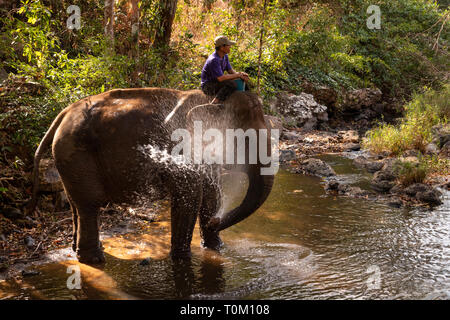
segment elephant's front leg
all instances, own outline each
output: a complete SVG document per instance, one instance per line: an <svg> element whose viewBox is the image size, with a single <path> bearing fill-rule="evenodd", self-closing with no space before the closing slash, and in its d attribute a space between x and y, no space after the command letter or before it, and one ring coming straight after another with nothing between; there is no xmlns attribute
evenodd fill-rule
<svg viewBox="0 0 450 320"><path fill-rule="evenodd" d="M220 167L214 169L213 175L204 180L203 189L203 195L202 206L200 210L200 231L202 239L202 246L214 250L219 250L223 245L223 243L219 236L219 232L211 229L207 227L210 219L218 213L222 205L222 192L220 180Z"/></svg>
<svg viewBox="0 0 450 320"><path fill-rule="evenodd" d="M191 258L191 249L190 249L193 233L199 209L200 209L202 198L202 184L201 177L195 173L186 177L184 176L171 179L171 225L171 254L172 258Z"/></svg>

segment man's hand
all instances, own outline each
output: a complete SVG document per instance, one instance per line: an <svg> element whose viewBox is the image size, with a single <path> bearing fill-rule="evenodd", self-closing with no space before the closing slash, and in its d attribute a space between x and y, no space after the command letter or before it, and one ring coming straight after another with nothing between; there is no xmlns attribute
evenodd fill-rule
<svg viewBox="0 0 450 320"><path fill-rule="evenodd" d="M239 78L243 80L244 82L248 82L249 81L249 77L247 73L243 72L239 72L238 75L239 73Z"/></svg>

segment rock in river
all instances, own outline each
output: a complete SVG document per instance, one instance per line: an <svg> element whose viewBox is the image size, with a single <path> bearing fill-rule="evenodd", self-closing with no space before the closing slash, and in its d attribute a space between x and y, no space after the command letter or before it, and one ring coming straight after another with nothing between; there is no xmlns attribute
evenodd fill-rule
<svg viewBox="0 0 450 320"><path fill-rule="evenodd" d="M438 190L432 189L434 190L428 190L424 192L418 192L416 195L417 200L427 203L431 205L438 205L442 204L442 202L440 198L441 194Z"/></svg>
<svg viewBox="0 0 450 320"><path fill-rule="evenodd" d="M380 192L387 192L393 187L395 183L394 184L395 177L391 172L382 170L375 173L371 182L371 185L374 190Z"/></svg>
<svg viewBox="0 0 450 320"><path fill-rule="evenodd" d="M296 159L296 154L294 150L280 150L280 154L279 161L282 162L288 162Z"/></svg>
<svg viewBox="0 0 450 320"><path fill-rule="evenodd" d="M301 163L301 170L304 174L308 174L317 176L322 177L324 176L327 177L336 175L335 171L326 163L323 161L319 159L313 158L311 158L306 160Z"/></svg>

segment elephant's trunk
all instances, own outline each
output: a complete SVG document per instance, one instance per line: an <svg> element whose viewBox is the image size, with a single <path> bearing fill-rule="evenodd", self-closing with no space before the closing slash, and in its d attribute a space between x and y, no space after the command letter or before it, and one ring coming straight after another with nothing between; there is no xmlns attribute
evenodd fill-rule
<svg viewBox="0 0 450 320"><path fill-rule="evenodd" d="M273 175L261 175L260 170L261 166L257 165L251 165L248 170L249 186L245 197L240 206L224 214L222 218L215 217L210 220L209 227L217 231L225 229L245 219L258 209L265 201L270 193L273 185L274 177Z"/></svg>

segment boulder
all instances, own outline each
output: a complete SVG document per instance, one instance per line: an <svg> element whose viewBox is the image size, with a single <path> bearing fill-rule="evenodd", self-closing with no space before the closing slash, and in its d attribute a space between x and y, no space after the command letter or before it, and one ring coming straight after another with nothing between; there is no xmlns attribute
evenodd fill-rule
<svg viewBox="0 0 450 320"><path fill-rule="evenodd" d="M280 154L279 159L280 162L288 162L296 159L296 155L295 151L291 150L280 150Z"/></svg>
<svg viewBox="0 0 450 320"><path fill-rule="evenodd" d="M281 119L275 116L269 115L264 115L265 121L267 126L272 129L276 129L280 130L280 134L282 133L283 127Z"/></svg>
<svg viewBox="0 0 450 320"><path fill-rule="evenodd" d="M370 173L374 173L380 170L381 170L384 165L383 161L371 161L367 162L365 167L368 172Z"/></svg>
<svg viewBox="0 0 450 320"><path fill-rule="evenodd" d="M450 141L446 142L440 150L439 153L439 155L447 158L450 158Z"/></svg>
<svg viewBox="0 0 450 320"><path fill-rule="evenodd" d="M325 191L329 192L330 191L337 191L340 185L339 182L333 179L332 180L328 180L325 185Z"/></svg>
<svg viewBox="0 0 450 320"><path fill-rule="evenodd" d="M359 151L361 148L360 144L356 143L349 143L344 145L344 151L348 152L355 151Z"/></svg>
<svg viewBox="0 0 450 320"><path fill-rule="evenodd" d="M334 106L337 100L337 92L333 89L326 86L317 86L309 82L305 82L302 86L303 91L306 93L313 95L314 99L320 103L324 105L332 107L333 106Z"/></svg>
<svg viewBox="0 0 450 320"><path fill-rule="evenodd" d="M285 131L287 132L283 132L282 138L286 140L291 140L293 141L298 140L299 136L299 134L297 132L293 131Z"/></svg>
<svg viewBox="0 0 450 320"><path fill-rule="evenodd" d="M301 168L304 173L321 177L325 176L326 177L337 175L334 171L328 164L321 160L319 159L311 158L304 160L301 164Z"/></svg>
<svg viewBox="0 0 450 320"><path fill-rule="evenodd" d="M388 170L384 171L385 170L380 170L375 173L371 182L371 185L373 189L379 192L383 192L384 193L389 191L394 185L395 176L390 172Z"/></svg>
<svg viewBox="0 0 450 320"><path fill-rule="evenodd" d="M431 155L437 154L439 151L439 149L436 144L432 143L430 143L426 145L425 149L425 153Z"/></svg>
<svg viewBox="0 0 450 320"><path fill-rule="evenodd" d="M433 189L429 186L425 184L420 183L416 183L409 186L404 189L404 193L411 197L415 197L417 193L421 192L425 192L430 190Z"/></svg>
<svg viewBox="0 0 450 320"><path fill-rule="evenodd" d="M363 156L359 156L353 160L353 163L356 167L361 168L366 170L370 173L374 173L380 170L381 170L385 163L381 160L374 160L376 161L369 160L365 157Z"/></svg>
<svg viewBox="0 0 450 320"><path fill-rule="evenodd" d="M285 92L282 92L277 95L277 99L271 103L275 109L276 112L283 116L283 122L289 125L292 125L304 128L306 130L311 130L315 128L319 122L328 121L327 107L316 102L311 94L303 93L297 95L289 94Z"/></svg>
<svg viewBox="0 0 450 320"><path fill-rule="evenodd" d="M400 194L405 193L405 189L403 185L401 184L397 184L395 185L390 189L390 193L393 194Z"/></svg>
<svg viewBox="0 0 450 320"><path fill-rule="evenodd" d="M365 108L378 104L381 100L382 94L381 90L374 88L366 88L362 89L354 90L348 92L344 95L343 100L341 104L341 108L345 111L350 112L361 112Z"/></svg>
<svg viewBox="0 0 450 320"><path fill-rule="evenodd" d="M359 135L357 131L353 130L349 130L347 131L339 131L338 133L338 137L341 138L343 143L358 143L359 141Z"/></svg>
<svg viewBox="0 0 450 320"><path fill-rule="evenodd" d="M358 187L349 185L347 184L342 184L337 181L333 179L327 181L325 187L324 187L326 192L338 192L338 194L343 195L354 197L362 197L367 196L372 194L370 191L364 190Z"/></svg>
<svg viewBox="0 0 450 320"><path fill-rule="evenodd" d="M417 192L416 197L419 201L432 205L438 205L442 204L442 202L440 198L441 194L438 190L434 189L433 189L421 192Z"/></svg>
<svg viewBox="0 0 450 320"><path fill-rule="evenodd" d="M443 134L439 136L439 144L441 147L448 143L449 141L450 143L450 134Z"/></svg>

